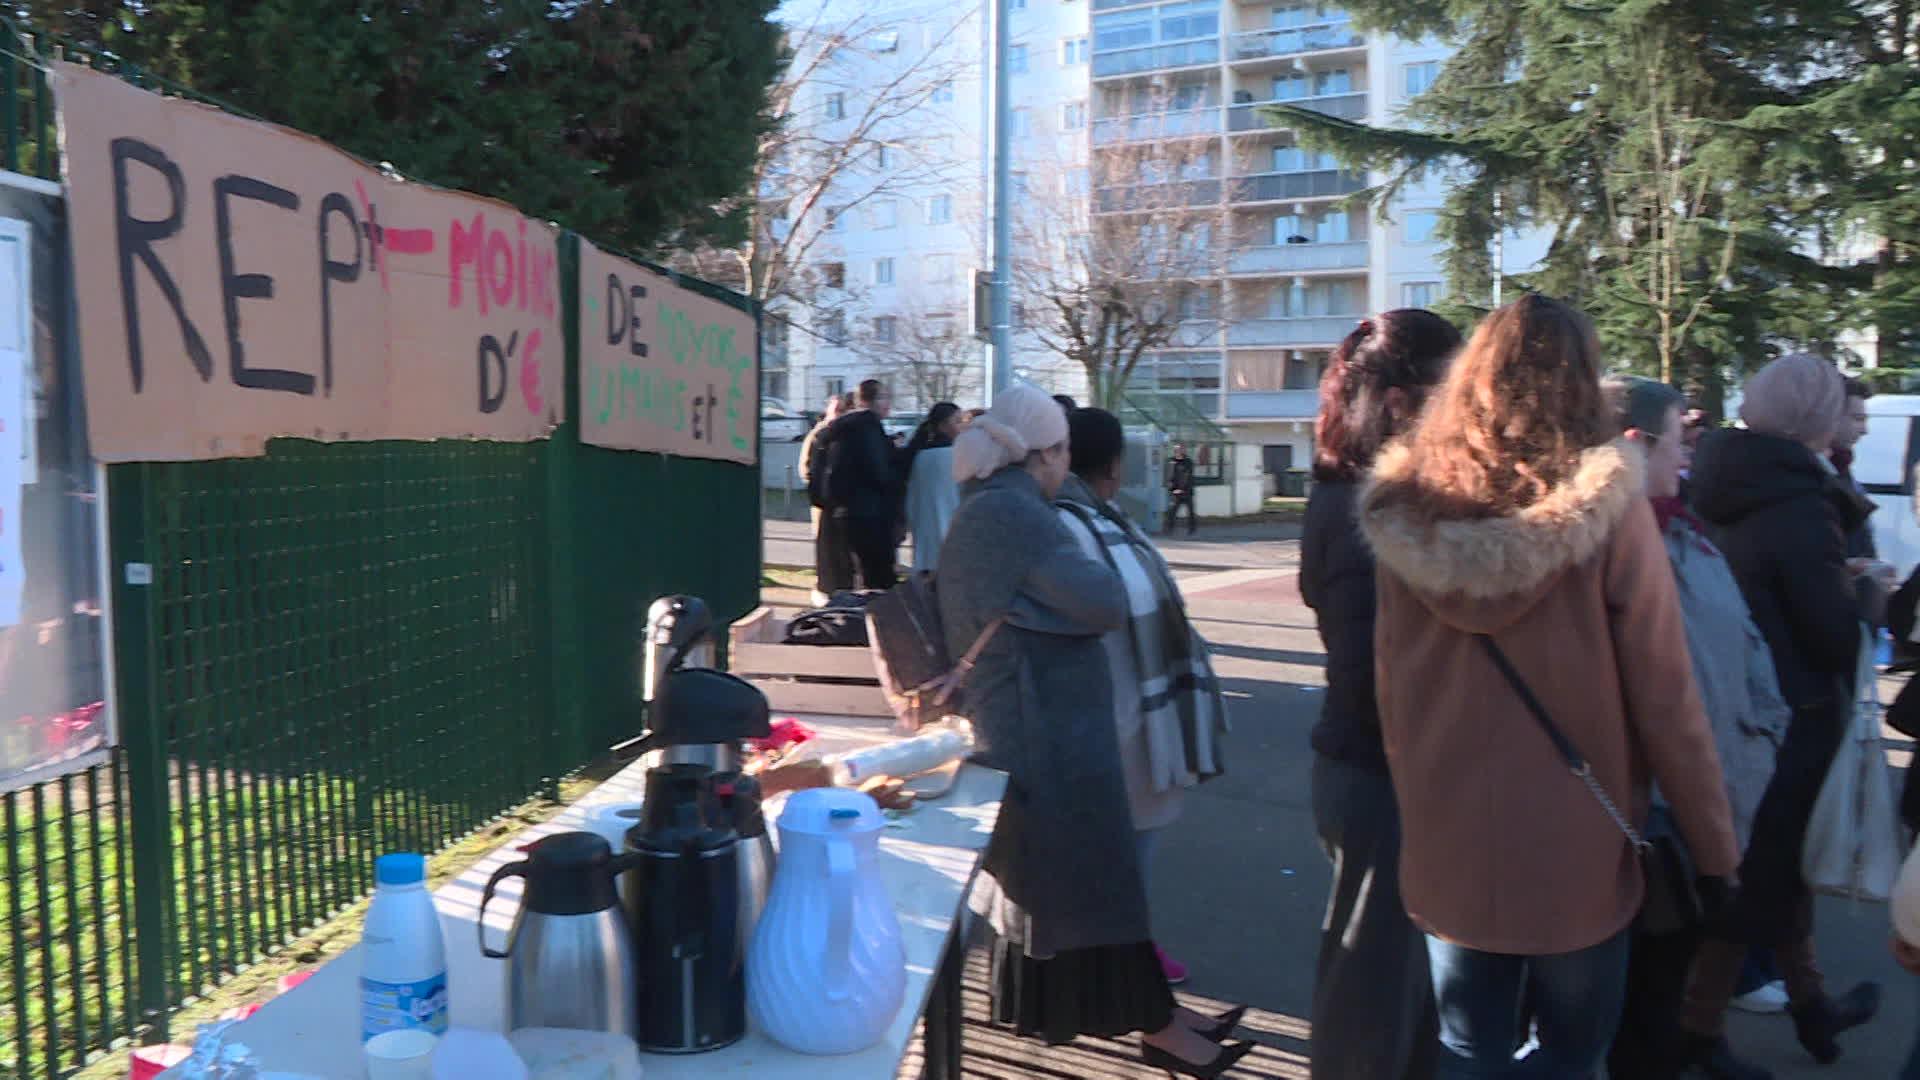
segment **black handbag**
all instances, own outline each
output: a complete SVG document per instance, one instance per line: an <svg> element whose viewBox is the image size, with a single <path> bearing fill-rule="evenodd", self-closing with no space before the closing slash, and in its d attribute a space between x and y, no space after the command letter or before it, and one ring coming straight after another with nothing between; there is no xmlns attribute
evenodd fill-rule
<svg viewBox="0 0 1920 1080"><path fill-rule="evenodd" d="M1639 856L1646 880L1646 894L1639 920L1640 929L1647 934L1664 935L1699 926L1707 914L1691 858L1669 814L1662 808L1655 808L1645 835L1636 830L1593 774L1591 767L1560 729L1491 635L1475 635L1492 661L1549 738L1575 777L1581 780Z"/></svg>

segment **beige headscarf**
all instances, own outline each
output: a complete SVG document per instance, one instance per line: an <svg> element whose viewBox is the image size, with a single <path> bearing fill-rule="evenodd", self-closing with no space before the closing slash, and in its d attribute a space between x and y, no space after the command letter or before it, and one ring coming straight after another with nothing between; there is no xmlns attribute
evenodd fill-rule
<svg viewBox="0 0 1920 1080"><path fill-rule="evenodd" d="M1068 426L1064 408L1049 395L1031 384L1021 382L997 394L989 411L975 418L953 443L954 477L959 482L986 478L1006 466L1023 462L1030 453L1059 445L1068 439Z"/></svg>
<svg viewBox="0 0 1920 1080"><path fill-rule="evenodd" d="M1786 355L1771 362L1746 381L1740 416L1751 431L1804 443L1827 440L1838 430L1845 411L1845 384L1842 376L1832 363L1808 353Z"/></svg>

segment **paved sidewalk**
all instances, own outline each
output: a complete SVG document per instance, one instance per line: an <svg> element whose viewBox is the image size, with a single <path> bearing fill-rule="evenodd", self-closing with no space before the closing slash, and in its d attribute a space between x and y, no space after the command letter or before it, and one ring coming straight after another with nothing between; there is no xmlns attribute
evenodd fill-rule
<svg viewBox="0 0 1920 1080"><path fill-rule="evenodd" d="M1299 527L1293 522L1261 520L1203 524L1197 536L1156 537L1156 542L1172 567L1184 571L1218 571L1254 568L1269 569L1296 565ZM809 523L774 520L764 521L764 562L768 567L809 568L814 564L813 542ZM901 545L901 562L911 562L911 543Z"/></svg>

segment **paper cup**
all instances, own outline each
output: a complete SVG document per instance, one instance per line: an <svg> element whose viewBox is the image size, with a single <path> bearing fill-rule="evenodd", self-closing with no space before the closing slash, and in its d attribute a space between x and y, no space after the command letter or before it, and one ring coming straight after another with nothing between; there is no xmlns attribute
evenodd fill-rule
<svg viewBox="0 0 1920 1080"><path fill-rule="evenodd" d="M413 1029L384 1032L365 1043L364 1050L368 1080L430 1080L432 1055L439 1037L428 1031Z"/></svg>

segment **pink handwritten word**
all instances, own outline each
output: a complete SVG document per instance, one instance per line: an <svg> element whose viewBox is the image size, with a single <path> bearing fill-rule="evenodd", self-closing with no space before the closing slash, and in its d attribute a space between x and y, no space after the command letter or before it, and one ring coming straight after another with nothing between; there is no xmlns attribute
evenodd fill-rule
<svg viewBox="0 0 1920 1080"><path fill-rule="evenodd" d="M364 220L361 227L367 237L372 261L380 273L383 291L390 290L389 263L382 255L383 246L398 254L430 254L436 246L436 237L430 228L408 228L384 227L378 223L376 207L371 201L363 183L356 179L355 187L361 206Z"/></svg>
<svg viewBox="0 0 1920 1080"><path fill-rule="evenodd" d="M479 312L486 315L492 307L534 312L550 319L557 310L557 275L556 254L551 250L528 250L527 221L517 221L517 237L510 238L505 229L488 227L483 211L464 224L457 220L451 222L448 254L449 308L458 309L464 303L466 267L473 267L473 294Z"/></svg>
<svg viewBox="0 0 1920 1080"><path fill-rule="evenodd" d="M541 330L536 328L530 331L520 363L519 378L521 393L529 413L538 415L544 411L544 403L540 392L541 378L541 365L539 357L539 349L542 342Z"/></svg>

